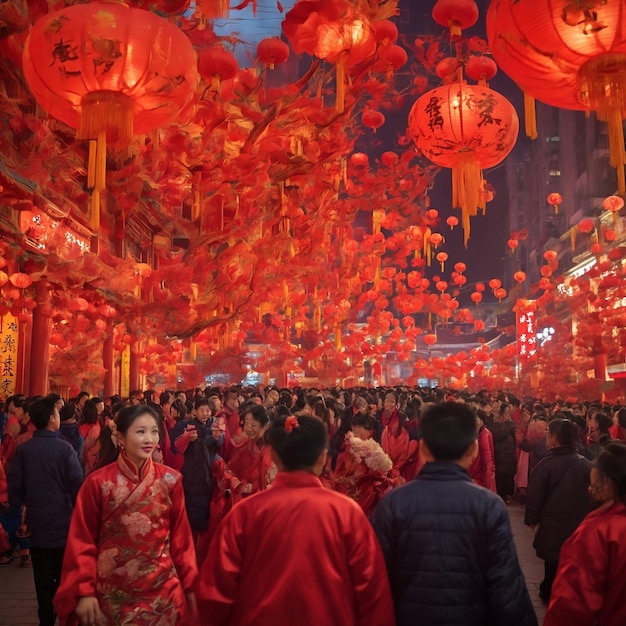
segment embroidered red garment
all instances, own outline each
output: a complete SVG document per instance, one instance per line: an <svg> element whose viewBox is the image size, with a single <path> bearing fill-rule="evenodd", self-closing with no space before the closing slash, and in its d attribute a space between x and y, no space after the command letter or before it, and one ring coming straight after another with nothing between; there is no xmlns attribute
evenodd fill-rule
<svg viewBox="0 0 626 626"><path fill-rule="evenodd" d="M193 590L197 577L195 554L190 528L186 515L180 474L163 465L147 460L140 472L121 454L118 461L93 472L87 477L79 493L72 519L64 560L61 583L54 602L61 624L72 623L77 602L81 596L96 596L107 624L126 624L158 626L181 626L189 623L184 592Z"/></svg>

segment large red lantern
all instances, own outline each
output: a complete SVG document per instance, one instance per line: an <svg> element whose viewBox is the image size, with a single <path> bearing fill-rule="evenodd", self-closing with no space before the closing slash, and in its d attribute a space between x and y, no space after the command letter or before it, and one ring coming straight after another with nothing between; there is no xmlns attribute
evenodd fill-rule
<svg viewBox="0 0 626 626"><path fill-rule="evenodd" d="M462 210L462 222L466 245L470 234L469 217L477 215L478 209L485 211L486 199L482 170L499 164L513 149L518 136L519 122L515 109L503 96L487 87L479 85L469 85L458 82L431 90L419 98L413 106L409 116L409 132L421 152L436 165L452 168L453 206Z"/></svg>
<svg viewBox="0 0 626 626"><path fill-rule="evenodd" d="M491 50L500 67L519 84L526 94L550 105L566 109L595 111L599 119L609 123L611 162L618 171L618 185L621 196L626 190L624 167L626 162L623 131L623 120L626 114L626 0L592 0L587 2L560 0L492 0L487 16L487 32Z"/></svg>
<svg viewBox="0 0 626 626"><path fill-rule="evenodd" d="M148 133L165 125L176 117L192 98L197 84L196 56L189 38L171 22L151 12L116 3L90 2L86 4L76 4L44 16L34 26L24 45L23 67L26 80L37 101L49 114L76 129L78 138L91 140L87 185L94 188L92 215L99 211L99 192L105 189L106 144L126 147L134 134Z"/></svg>

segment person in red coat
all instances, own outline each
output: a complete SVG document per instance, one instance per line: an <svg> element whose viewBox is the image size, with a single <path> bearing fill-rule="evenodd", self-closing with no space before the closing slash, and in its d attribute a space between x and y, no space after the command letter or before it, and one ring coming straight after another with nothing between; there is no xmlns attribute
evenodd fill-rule
<svg viewBox="0 0 626 626"><path fill-rule="evenodd" d="M609 443L600 454L592 467L589 488L592 499L599 507L587 516L561 549L558 572L552 589L551 600L544 621L544 626L588 626L594 624L605 626L624 626L626 620L626 547L626 447L623 443Z"/></svg>
<svg viewBox="0 0 626 626"><path fill-rule="evenodd" d="M272 454L279 471L270 489L258 493L238 503L224 520L211 544L208 557L202 566L198 592L199 622L206 626L274 626L287 623L302 626L392 626L395 622L393 604L383 555L373 530L359 506L347 497L324 488L318 477L325 466L327 454L327 432L323 422L311 416L289 416L275 421L268 432Z"/></svg>
<svg viewBox="0 0 626 626"><path fill-rule="evenodd" d="M471 465L468 470L469 475L475 483L496 493L495 469L494 454L493 437L490 431L486 428L480 415L477 416L479 430L478 439L478 454Z"/></svg>

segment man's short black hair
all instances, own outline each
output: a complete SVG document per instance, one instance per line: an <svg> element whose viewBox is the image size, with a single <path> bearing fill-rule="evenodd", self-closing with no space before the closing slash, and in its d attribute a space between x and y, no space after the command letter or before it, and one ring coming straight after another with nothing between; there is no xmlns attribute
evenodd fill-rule
<svg viewBox="0 0 626 626"><path fill-rule="evenodd" d="M37 430L43 430L47 428L51 417L53 415L55 408L55 400L50 397L44 397L33 402L29 407L29 416Z"/></svg>
<svg viewBox="0 0 626 626"><path fill-rule="evenodd" d="M421 417L422 437L436 461L457 461L462 458L470 446L477 438L477 422L475 413L470 407L463 403L451 402L443 402L431 406L426 409Z"/></svg>

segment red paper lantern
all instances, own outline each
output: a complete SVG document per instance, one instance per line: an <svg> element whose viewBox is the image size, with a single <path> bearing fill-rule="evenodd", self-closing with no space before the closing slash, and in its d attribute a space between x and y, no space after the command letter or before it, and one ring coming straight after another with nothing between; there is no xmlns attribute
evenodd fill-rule
<svg viewBox="0 0 626 626"><path fill-rule="evenodd" d="M553 106L567 109L595 111L600 120L608 122L611 158L611 164L618 169L618 187L621 196L626 190L624 167L626 161L622 121L626 114L626 31L623 26L626 15L626 0L555 3L553 0L533 0L531 11L526 3L513 0L491 0L487 16L487 32L491 50L500 67L530 96Z"/></svg>
<svg viewBox="0 0 626 626"><path fill-rule="evenodd" d="M513 252L514 252L518 246L519 243L517 239L512 239L512 238L507 241L508 248L509 247L512 253Z"/></svg>
<svg viewBox="0 0 626 626"><path fill-rule="evenodd" d="M437 339L437 338L436 334L431 333L423 335L423 339L424 343L430 346L434 345L436 343Z"/></svg>
<svg viewBox="0 0 626 626"><path fill-rule="evenodd" d="M437 220L439 215L438 210L433 208L427 210L425 215L427 219L431 222L433 222Z"/></svg>
<svg viewBox="0 0 626 626"><path fill-rule="evenodd" d="M516 282L520 283L520 284L526 280L526 273L522 271L518 271L514 273L513 277Z"/></svg>
<svg viewBox="0 0 626 626"><path fill-rule="evenodd" d="M499 301L502 301L507 295L507 291L503 288L499 288L495 289L494 292L495 297L497 297Z"/></svg>
<svg viewBox="0 0 626 626"><path fill-rule="evenodd" d="M399 157L397 153L389 151L385 151L381 156L381 160L385 166L390 167L397 165L399 161Z"/></svg>
<svg viewBox="0 0 626 626"><path fill-rule="evenodd" d="M562 202L562 196L558 193L552 193L547 196L547 201L554 209L555 214L558 214L558 210L559 206Z"/></svg>
<svg viewBox="0 0 626 626"><path fill-rule="evenodd" d="M475 286L475 290L478 292L483 292L485 291L485 287L484 283L477 283Z"/></svg>
<svg viewBox="0 0 626 626"><path fill-rule="evenodd" d="M89 152L88 186L95 190L92 199L92 225L99 226L100 194L105 188L107 143L126 148L134 134L149 133L175 119L192 98L198 81L194 50L188 37L171 22L149 11L133 8L121 3L90 2L85 4L77 4L45 15L34 25L24 45L23 67L26 80L37 101L49 114L76 129L78 138L94 140Z"/></svg>
<svg viewBox="0 0 626 626"><path fill-rule="evenodd" d="M450 216L446 219L446 223L450 226L450 228L452 231L456 225L457 226L459 222L458 220L459 219L454 216Z"/></svg>
<svg viewBox="0 0 626 626"><path fill-rule="evenodd" d="M454 266L455 271L459 272L460 273L464 273L467 269L467 267L465 263L461 262L457 262Z"/></svg>
<svg viewBox="0 0 626 626"><path fill-rule="evenodd" d="M374 133L379 128L385 123L385 116L380 112L373 109L366 109L362 114L362 121L365 126L374 130Z"/></svg>
<svg viewBox="0 0 626 626"><path fill-rule="evenodd" d="M476 291L472 293L470 297L473 302L477 305L481 302L483 297L481 292Z"/></svg>
<svg viewBox="0 0 626 626"><path fill-rule="evenodd" d="M32 279L26 274L21 272L17 272L10 275L9 280L11 284L19 289L24 289L30 287L32 284Z"/></svg>
<svg viewBox="0 0 626 626"><path fill-rule="evenodd" d="M469 58L465 67L465 72L467 77L480 83L480 84L484 84L494 78L497 73L498 69L497 65L494 60L489 57L474 55Z"/></svg>
<svg viewBox="0 0 626 626"><path fill-rule="evenodd" d="M435 69L437 76L443 80L451 76L455 75L460 66L459 60L455 57L447 57L439 61Z"/></svg>
<svg viewBox="0 0 626 626"><path fill-rule="evenodd" d="M552 250L548 250L544 252L543 257L548 263L553 263L558 258L558 254L556 251Z"/></svg>
<svg viewBox="0 0 626 626"><path fill-rule="evenodd" d="M603 204L603 208L608 211L612 213L614 224L617 219L617 214L624 206L624 199L618 196L613 195L604 199Z"/></svg>
<svg viewBox="0 0 626 626"><path fill-rule="evenodd" d="M367 154L358 152L360 153L353 153L350 157L350 163L352 167L359 168L365 168L369 166L369 158Z"/></svg>
<svg viewBox="0 0 626 626"><path fill-rule="evenodd" d="M409 117L409 132L421 153L438 166L452 168L453 207L461 208L465 243L469 240L470 228L469 219L486 208L485 185L482 174L483 169L499 164L513 149L518 136L519 122L514 107L501 95L485 86L480 86L455 83L429 91L418 99L412 108Z"/></svg>
<svg viewBox="0 0 626 626"><path fill-rule="evenodd" d="M475 0L438 0L432 11L432 16L435 21L442 26L449 29L451 37L457 37L461 35L462 30L471 27L477 22L479 15L479 10Z"/></svg>
<svg viewBox="0 0 626 626"><path fill-rule="evenodd" d="M499 279L495 278L493 278L488 283L490 288L495 291L496 289L500 288L502 283Z"/></svg>
<svg viewBox="0 0 626 626"><path fill-rule="evenodd" d="M474 329L479 332L482 332L485 328L485 324L483 320L475 320L474 325Z"/></svg>
<svg viewBox="0 0 626 626"><path fill-rule="evenodd" d="M440 264L442 273L444 271L445 263L448 259L448 254L445 252L439 252L436 256L437 262L438 260Z"/></svg>
<svg viewBox="0 0 626 626"><path fill-rule="evenodd" d="M444 241L444 237L439 233L432 233L430 236L430 241L435 248L436 250L440 244Z"/></svg>
<svg viewBox="0 0 626 626"><path fill-rule="evenodd" d="M595 224L593 219L589 218L584 218L579 222L577 226L578 230L582 233L587 234L591 233L595 228Z"/></svg>
<svg viewBox="0 0 626 626"><path fill-rule="evenodd" d="M115 3L90 2L86 4L77 4L46 15L35 24L24 46L24 71L28 84L40 105L51 115L77 129L80 138L94 139L104 131L109 142L127 145L134 133L148 133L167 124L190 102L197 82L194 51L187 36L172 23L152 13Z"/></svg>
<svg viewBox="0 0 626 626"><path fill-rule="evenodd" d="M8 274L3 271L0 270L0 287L2 287L7 284L8 280L9 282L9 278Z"/></svg>
<svg viewBox="0 0 626 626"><path fill-rule="evenodd" d="M275 65L283 63L287 61L290 53L289 46L278 37L273 37L261 40L257 48L257 56L260 61L267 65L270 69L274 69Z"/></svg>
<svg viewBox="0 0 626 626"><path fill-rule="evenodd" d="M373 30L375 41L381 43L385 46L392 44L398 39L399 34L398 29L394 22L384 19L386 20L379 20L372 23Z"/></svg>
<svg viewBox="0 0 626 626"><path fill-rule="evenodd" d="M221 82L232 78L238 73L239 65L234 55L226 50L221 46L203 48L198 55L198 72L203 78L211 83L214 90L218 92Z"/></svg>
<svg viewBox="0 0 626 626"><path fill-rule="evenodd" d="M396 71L403 67L408 61L408 53L400 46L394 44L383 48L379 52L379 59L376 64L375 68L386 73L388 78L392 77L394 71Z"/></svg>

